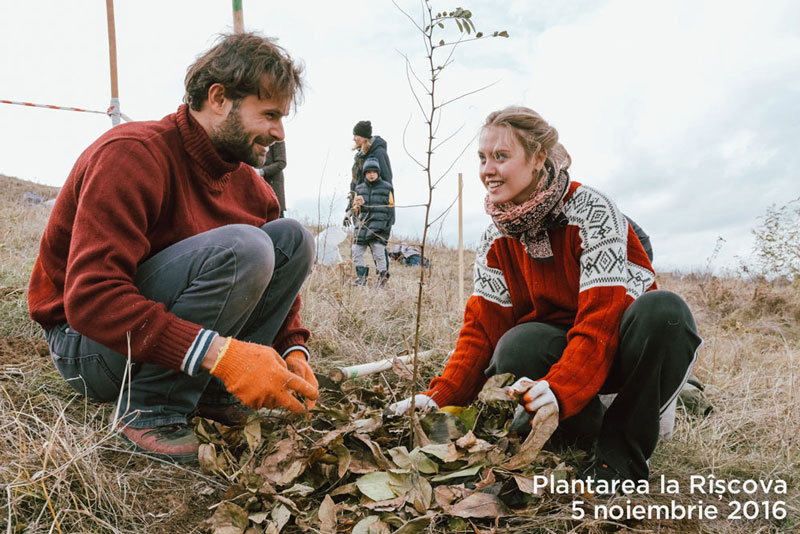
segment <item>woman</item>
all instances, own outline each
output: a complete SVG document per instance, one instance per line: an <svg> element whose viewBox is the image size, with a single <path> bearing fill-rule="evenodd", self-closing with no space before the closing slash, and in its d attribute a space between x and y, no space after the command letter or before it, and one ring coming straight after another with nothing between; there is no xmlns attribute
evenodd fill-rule
<svg viewBox="0 0 800 534"><path fill-rule="evenodd" d="M364 164L367 158L375 158L380 168L382 180L391 186L393 175L387 151L387 143L383 138L377 135L373 137L371 121L363 120L356 123L353 129L354 154L354 163L351 171L352 175L344 225L347 226L353 222L352 216L353 212L353 200L356 195L356 186L365 182ZM385 254L386 266L384 273L385 279L389 278L388 267L388 254ZM375 270L379 269L377 261Z"/></svg>
<svg viewBox="0 0 800 534"><path fill-rule="evenodd" d="M475 264L474 293L468 301L456 348L440 376L433 379L427 392L416 397L415 405L424 408L468 404L477 394L489 375L512 372L519 380L512 388L520 391L526 422L542 405L553 404L558 408L561 435L594 443L595 459L583 475L597 480L648 479L647 461L659 438L659 417L675 399L689 373L701 341L690 311L681 298L670 292L657 290L653 268L631 225L606 194L570 180L567 170L572 159L558 140L558 132L532 109L512 106L490 114L481 131L479 144L480 178L487 191L485 207L493 222L482 237ZM605 413L597 394L618 393ZM402 413L410 407L410 398L390 406L391 412Z"/></svg>
<svg viewBox="0 0 800 534"><path fill-rule="evenodd" d="M365 121L360 121L353 127L353 136L355 155L352 170L352 178L350 190L354 192L356 184L363 183L365 178L363 168L364 161L369 157L373 157L377 159L381 169L381 179L391 184L393 176L390 162L387 151L387 143L381 136L372 136L372 126L370 121Z"/></svg>

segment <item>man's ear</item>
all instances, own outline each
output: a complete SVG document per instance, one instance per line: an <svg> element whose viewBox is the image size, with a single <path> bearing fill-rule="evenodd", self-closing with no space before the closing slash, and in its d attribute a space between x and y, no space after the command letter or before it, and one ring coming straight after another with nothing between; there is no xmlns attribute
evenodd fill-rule
<svg viewBox="0 0 800 534"><path fill-rule="evenodd" d="M231 101L226 98L224 85L220 83L214 83L209 88L207 102L210 110L216 114L221 115L226 115L228 111L228 107L231 105Z"/></svg>

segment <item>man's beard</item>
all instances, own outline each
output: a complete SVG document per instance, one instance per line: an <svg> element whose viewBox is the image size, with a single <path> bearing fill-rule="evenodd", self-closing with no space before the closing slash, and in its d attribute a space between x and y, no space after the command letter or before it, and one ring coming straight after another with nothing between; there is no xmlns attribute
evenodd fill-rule
<svg viewBox="0 0 800 534"><path fill-rule="evenodd" d="M267 154L256 151L248 133L242 125L238 105L234 104L226 119L213 133L211 140L216 150L222 159L229 162L243 162L255 167L264 166ZM271 144L272 140L265 144Z"/></svg>

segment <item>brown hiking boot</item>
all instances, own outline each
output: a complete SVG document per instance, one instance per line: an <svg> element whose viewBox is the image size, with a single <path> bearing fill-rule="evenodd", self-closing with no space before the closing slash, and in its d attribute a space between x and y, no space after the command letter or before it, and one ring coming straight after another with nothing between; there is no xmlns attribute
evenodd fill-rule
<svg viewBox="0 0 800 534"><path fill-rule="evenodd" d="M230 404L213 404L199 403L197 407L197 415L220 423L227 426L234 426L244 424L249 416L255 413L253 409L248 408L237 402Z"/></svg>
<svg viewBox="0 0 800 534"><path fill-rule="evenodd" d="M191 426L184 424L175 424L153 428L139 429L120 424L118 428L123 437L141 451L151 455L178 463L191 464L197 463L199 443Z"/></svg>

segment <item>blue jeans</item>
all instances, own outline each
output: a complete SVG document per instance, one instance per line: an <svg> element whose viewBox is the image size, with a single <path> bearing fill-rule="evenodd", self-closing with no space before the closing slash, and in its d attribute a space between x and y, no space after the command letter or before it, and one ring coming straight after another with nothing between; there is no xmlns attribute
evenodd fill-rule
<svg viewBox="0 0 800 534"><path fill-rule="evenodd" d="M314 252L313 238L301 224L292 219L279 219L258 227L246 225L228 225L193 236L164 249L141 264L134 279L135 284L144 297L164 304L171 313L226 336L267 345L271 345L313 264ZM62 377L79 393L100 401L115 401L123 390L118 409L127 415L122 419L135 428L148 428L186 422L198 403L227 404L235 402L220 380L204 371L195 376L154 364L133 362L130 371L130 387L122 381L128 358L77 332L64 323L45 332L53 360Z"/></svg>
<svg viewBox="0 0 800 534"><path fill-rule="evenodd" d="M417 266L421 264L421 256L416 254L411 256L402 258L403 263L408 266ZM430 266L430 262L427 257L425 260L425 267L427 270Z"/></svg>

